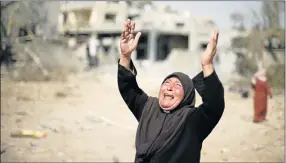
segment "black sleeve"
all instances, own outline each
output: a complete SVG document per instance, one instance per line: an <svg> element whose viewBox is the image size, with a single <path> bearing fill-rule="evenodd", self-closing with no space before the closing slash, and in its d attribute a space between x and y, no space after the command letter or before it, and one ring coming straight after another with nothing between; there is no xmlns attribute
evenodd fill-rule
<svg viewBox="0 0 286 163"><path fill-rule="evenodd" d="M120 64L118 64L118 70L117 79L119 91L123 99L137 120L138 122L140 118L145 104L148 98L147 94L139 88L136 79L137 72L134 66L132 61L131 60L130 66L134 73L133 73Z"/></svg>
<svg viewBox="0 0 286 163"><path fill-rule="evenodd" d="M223 113L225 107L224 94L224 90L223 86L218 77L215 71L212 71L214 72L210 75L206 77L203 76L203 72L200 72L193 80L195 88L202 98L203 103L198 107L197 111L195 116L197 117L197 123L198 135L201 141L202 141L208 136L219 121Z"/></svg>

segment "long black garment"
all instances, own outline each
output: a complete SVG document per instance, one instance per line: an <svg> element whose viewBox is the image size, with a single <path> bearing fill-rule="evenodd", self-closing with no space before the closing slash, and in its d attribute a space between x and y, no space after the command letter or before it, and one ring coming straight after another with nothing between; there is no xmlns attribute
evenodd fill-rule
<svg viewBox="0 0 286 163"><path fill-rule="evenodd" d="M203 102L199 107L194 107L192 101L188 103L186 107L181 107L169 113L164 112L159 105L158 99L153 97L148 97L148 95L138 87L136 79L136 69L131 61L131 68L134 73L132 73L124 67L118 64L118 85L120 93L128 107L139 122L136 137L136 153L135 162L141 163L196 163L200 162L200 153L203 141L210 133L221 118L224 108L224 92L223 87L216 74L215 71L209 76L204 78L202 71L189 83L193 83L195 88L202 98ZM181 76L179 75L180 82L181 81ZM184 103L184 98L182 103Z"/></svg>

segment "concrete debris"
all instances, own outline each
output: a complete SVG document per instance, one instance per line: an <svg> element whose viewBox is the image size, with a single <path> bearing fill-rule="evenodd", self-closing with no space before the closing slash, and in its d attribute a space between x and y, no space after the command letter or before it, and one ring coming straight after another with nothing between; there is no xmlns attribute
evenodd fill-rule
<svg viewBox="0 0 286 163"><path fill-rule="evenodd" d="M47 133L39 131L28 130L24 129L20 129L20 130L12 132L11 135L11 137L20 138L24 137L31 138L35 138L39 139L48 137L47 136Z"/></svg>
<svg viewBox="0 0 286 163"><path fill-rule="evenodd" d="M227 148L223 148L219 151L221 151L221 153L225 153L229 151L231 151Z"/></svg>

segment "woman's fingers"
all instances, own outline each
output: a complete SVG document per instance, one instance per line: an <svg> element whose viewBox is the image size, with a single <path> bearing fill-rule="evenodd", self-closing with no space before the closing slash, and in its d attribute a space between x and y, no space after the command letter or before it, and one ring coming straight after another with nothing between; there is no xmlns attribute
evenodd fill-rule
<svg viewBox="0 0 286 163"><path fill-rule="evenodd" d="M131 23L131 33L134 38L135 23L133 20Z"/></svg>
<svg viewBox="0 0 286 163"><path fill-rule="evenodd" d="M124 24L124 28L123 28L121 36L121 40L122 40L126 43L132 39L134 39L134 43L137 44L140 36L141 34L139 31L136 36L136 38L134 34L135 30L135 21L131 21L130 19L127 19Z"/></svg>
<svg viewBox="0 0 286 163"><path fill-rule="evenodd" d="M135 37L134 42L134 46L136 47L138 43L139 39L141 35L141 32L138 32Z"/></svg>
<svg viewBox="0 0 286 163"><path fill-rule="evenodd" d="M124 24L124 26L122 30L121 39L126 39L126 38L128 35L128 23L127 20Z"/></svg>
<svg viewBox="0 0 286 163"><path fill-rule="evenodd" d="M124 26L121 37L127 41L134 38L134 28L135 22L132 21L131 22L129 18L126 22L125 20Z"/></svg>
<svg viewBox="0 0 286 163"><path fill-rule="evenodd" d="M127 22L128 20L128 32L127 39L130 40L134 38L134 34L135 22L134 21L130 21L128 18Z"/></svg>
<svg viewBox="0 0 286 163"><path fill-rule="evenodd" d="M127 30L128 34L127 34L128 36L131 32L131 22L129 18L127 21Z"/></svg>
<svg viewBox="0 0 286 163"><path fill-rule="evenodd" d="M213 35L214 38L213 38L215 41L216 44L218 41L219 34L219 30L215 30L214 34Z"/></svg>
<svg viewBox="0 0 286 163"><path fill-rule="evenodd" d="M216 48L216 47L218 40L219 34L219 30L215 30L212 36L209 44L211 45L212 49Z"/></svg>

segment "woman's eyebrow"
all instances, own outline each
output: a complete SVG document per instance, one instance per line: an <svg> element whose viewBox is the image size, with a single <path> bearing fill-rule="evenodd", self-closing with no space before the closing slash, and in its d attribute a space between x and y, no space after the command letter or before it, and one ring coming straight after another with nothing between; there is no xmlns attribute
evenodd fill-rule
<svg viewBox="0 0 286 163"><path fill-rule="evenodd" d="M175 81L175 83L181 84L181 82L179 81Z"/></svg>

